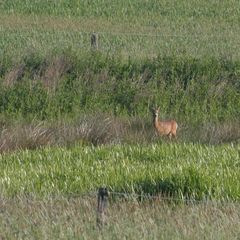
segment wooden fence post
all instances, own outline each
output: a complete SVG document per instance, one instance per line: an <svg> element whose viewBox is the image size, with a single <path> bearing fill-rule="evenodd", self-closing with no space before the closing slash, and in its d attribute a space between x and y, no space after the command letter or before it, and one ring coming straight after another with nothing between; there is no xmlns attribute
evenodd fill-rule
<svg viewBox="0 0 240 240"><path fill-rule="evenodd" d="M98 195L97 212L97 226L101 228L106 222L106 217L105 213L107 205L107 202L109 194L107 188L101 187L98 191Z"/></svg>
<svg viewBox="0 0 240 240"><path fill-rule="evenodd" d="M91 48L94 50L98 50L98 34L96 33L92 33L91 38Z"/></svg>

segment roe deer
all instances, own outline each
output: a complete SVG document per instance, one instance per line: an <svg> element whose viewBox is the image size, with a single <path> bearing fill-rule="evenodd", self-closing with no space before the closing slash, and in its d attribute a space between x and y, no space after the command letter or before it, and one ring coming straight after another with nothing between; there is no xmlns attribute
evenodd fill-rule
<svg viewBox="0 0 240 240"><path fill-rule="evenodd" d="M163 121L159 120L159 107L155 109L152 109L153 115L153 124L155 128L157 133L161 136L168 136L170 141L173 135L176 139L176 133L178 126L177 122L175 120L171 120Z"/></svg>

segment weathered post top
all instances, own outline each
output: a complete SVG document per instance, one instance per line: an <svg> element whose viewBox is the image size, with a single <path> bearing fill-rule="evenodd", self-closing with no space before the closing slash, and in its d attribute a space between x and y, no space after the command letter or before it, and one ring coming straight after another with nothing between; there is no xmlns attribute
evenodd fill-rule
<svg viewBox="0 0 240 240"><path fill-rule="evenodd" d="M92 33L91 36L91 47L93 50L97 50L98 48L98 34L96 33Z"/></svg>

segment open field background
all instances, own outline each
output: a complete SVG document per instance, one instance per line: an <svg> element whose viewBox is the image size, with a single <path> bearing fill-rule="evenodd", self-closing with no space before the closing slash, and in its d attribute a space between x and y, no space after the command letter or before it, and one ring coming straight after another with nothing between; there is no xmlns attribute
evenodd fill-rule
<svg viewBox="0 0 240 240"><path fill-rule="evenodd" d="M153 0L149 1L109 1L103 0L93 3L89 1L9 1L1 1L0 9L1 13L1 41L0 45L4 49L8 48L8 54L18 56L32 48L36 49L43 54L49 53L49 51L70 47L78 52L89 49L89 33L93 31L102 32L100 43L101 49L110 53L120 53L125 56L136 56L141 57L163 55L188 55L196 57L209 56L218 56L239 58L239 11L240 7L238 1L223 1L221 2L200 0L179 2L180 1L157 1Z"/></svg>
<svg viewBox="0 0 240 240"><path fill-rule="evenodd" d="M190 239L237 239L239 235L240 165L240 51L240 2L235 0L229 1L200 0L188 1L101 0L95 1L0 0L0 196L0 238L37 239L80 239L121 239L125 238L136 239ZM200 200L213 200L210 205L203 203L190 205L160 202L113 200L109 208L109 224L100 233L95 224L95 199L90 198L86 200L79 196L83 193L96 190L102 184L115 191ZM161 119L175 118L179 125L178 138L174 143L155 137L150 110L151 106L160 106ZM99 33L99 51L93 51L90 47L90 35L93 31ZM212 204L216 199L219 204Z"/></svg>

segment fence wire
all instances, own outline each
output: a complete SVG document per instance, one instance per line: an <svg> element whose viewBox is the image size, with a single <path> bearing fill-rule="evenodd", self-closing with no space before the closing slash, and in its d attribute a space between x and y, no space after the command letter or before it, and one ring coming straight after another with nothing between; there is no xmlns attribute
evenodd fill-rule
<svg viewBox="0 0 240 240"><path fill-rule="evenodd" d="M139 201L146 200L156 200L170 202L176 202L190 204L223 204L221 205L228 204L239 204L240 202L237 200L233 200L227 199L217 200L208 198L202 199L196 199L192 197L184 196L184 194L182 198L178 197L170 196L166 196L159 194L152 195L150 194L145 194L122 192L120 192L108 190L108 194L109 200L114 199L112 198L116 197L128 200L141 200ZM98 196L98 192L96 191L90 191L92 192L78 193L80 194L76 193L61 196L60 199L58 196L48 197L48 199L55 199L53 200L68 198L68 199L81 198L97 198Z"/></svg>
<svg viewBox="0 0 240 240"><path fill-rule="evenodd" d="M170 203L196 204L213 205L229 205L240 204L240 201L227 199L218 200L206 198L207 199L196 199L192 197L183 196L182 198L178 197L170 196L165 196L160 194L158 195L131 193L124 192L120 192L108 190L108 198L109 202L114 202L122 199L124 200L137 201L141 202L142 201L154 201ZM59 196L60 195L55 195L45 196L42 198L29 195L22 195L10 198L0 196L0 206L5 204L5 203L10 201L15 202L20 202L24 200L28 202L36 202L51 201L74 200L74 199L79 200L98 199L98 191L89 191L91 192L79 193L75 193L63 195Z"/></svg>

